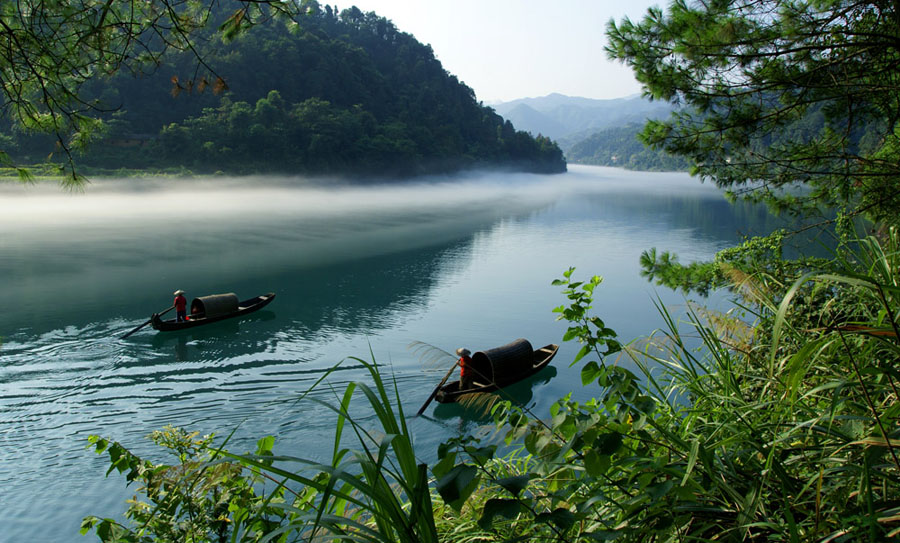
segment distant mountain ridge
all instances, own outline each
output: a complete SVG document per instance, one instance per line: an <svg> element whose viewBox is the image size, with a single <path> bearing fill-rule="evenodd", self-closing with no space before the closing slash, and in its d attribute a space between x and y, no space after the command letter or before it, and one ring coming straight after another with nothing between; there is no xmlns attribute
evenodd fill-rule
<svg viewBox="0 0 900 543"><path fill-rule="evenodd" d="M671 112L674 106L666 102L657 102L642 98L638 95L614 99L595 99L567 96L556 92L546 96L533 98L524 98L492 105L495 111L513 124L517 129L529 132L535 136L539 134L556 140L565 151L579 141L605 129L643 122L648 119L666 118Z"/></svg>
<svg viewBox="0 0 900 543"><path fill-rule="evenodd" d="M671 103L650 101L637 95L614 99L593 99L553 93L542 97L520 99L490 105L497 113L516 126L534 136L540 135L556 141L565 153L567 162L617 167L645 171L687 171L691 163L683 157L673 157L662 150L646 148L637 137L648 119L663 119L669 117L675 108Z"/></svg>

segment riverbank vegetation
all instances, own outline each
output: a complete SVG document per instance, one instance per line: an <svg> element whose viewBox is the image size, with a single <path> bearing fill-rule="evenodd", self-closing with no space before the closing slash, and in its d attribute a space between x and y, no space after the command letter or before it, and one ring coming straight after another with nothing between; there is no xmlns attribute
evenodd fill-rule
<svg viewBox="0 0 900 543"><path fill-rule="evenodd" d="M678 322L661 308L669 324L667 330L624 346L591 308L600 277L577 281L571 269L558 281L568 301L555 310L570 326L565 339L583 344L577 358L584 386L594 389L594 399L582 403L563 397L545 414L530 413L506 401L491 407L501 438L485 442L470 436L455 437L440 445L436 462L427 468L412 447L399 390L391 391L374 364L368 364L372 384L350 384L337 405L319 402L335 416L334 454L329 462L280 456L272 438L262 439L255 454L237 455L174 428L154 435L154 440L177 454L173 465L153 464L137 458L120 445L92 437L97 452L108 453L113 467L144 486L145 498L131 503L128 527L112 519L86 518L82 531L95 530L102 541L285 541L346 539L356 541L498 541L521 540L590 541L884 541L900 534L900 445L897 360L900 353L900 234L893 230L883 239L863 239L842 256L843 274L806 274L783 291L771 276L746 277L738 286L745 309L753 308L754 323L741 314L716 314L700 309L690 311L686 322ZM378 423L355 418L352 397L361 391ZM357 446L345 448L344 433L356 435ZM637 367L636 373L616 362L624 357Z"/></svg>

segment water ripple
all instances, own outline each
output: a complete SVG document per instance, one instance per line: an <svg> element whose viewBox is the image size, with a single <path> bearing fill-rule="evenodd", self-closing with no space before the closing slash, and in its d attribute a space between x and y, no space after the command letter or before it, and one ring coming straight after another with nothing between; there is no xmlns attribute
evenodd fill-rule
<svg viewBox="0 0 900 543"><path fill-rule="evenodd" d="M0 278L0 428L0 539L41 543L79 541L78 522L86 514L117 517L131 491L120 477L104 478L109 461L86 450L88 435L101 434L159 462L168 459L145 436L169 424L204 433L234 434L228 449L247 452L264 432L276 436L278 451L316 459L329 454L336 415L313 403L296 401L324 377L311 397L335 404L350 381L372 382L365 367L348 355L377 360L399 389L408 411L422 403L443 372L422 372L422 363L406 346L417 339L450 351L463 344L473 348L489 347L520 337L549 342L565 333L548 310L559 304L559 291L548 284L568 264L590 273L603 273L613 288L600 292L597 307L616 309L607 321L625 338L651 330L654 312L646 283L636 275L640 251L654 245L702 259L734 240L720 232L738 224L725 208L687 188L697 184L686 176L575 169L558 177L473 175L457 183L430 183L324 190L267 182L120 181L90 185L87 195L72 197L41 188L0 188ZM122 341L121 336L167 306L176 287L194 295L234 291L242 297L277 291L275 303L251 317L225 321L182 333L159 334L147 326ZM432 455L441 438L464 427L457 413L438 416L412 420L418 448ZM580 379L575 373L546 395L535 385L534 400L562 396ZM374 426L374 415L361 398L351 406L355 419ZM248 215L247 207L268 211Z"/></svg>

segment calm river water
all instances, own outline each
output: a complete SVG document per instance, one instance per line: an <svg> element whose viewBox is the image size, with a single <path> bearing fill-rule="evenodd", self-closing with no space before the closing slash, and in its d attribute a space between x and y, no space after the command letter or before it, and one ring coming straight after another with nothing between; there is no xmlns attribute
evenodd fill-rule
<svg viewBox="0 0 900 543"><path fill-rule="evenodd" d="M168 424L222 436L237 428L230 450L250 451L258 437L275 434L278 453L323 459L329 450L335 417L312 402L292 402L329 368L348 357L375 358L396 379L408 412L419 407L453 360L448 355L441 366L426 360L409 343L423 342L450 352L463 345L474 351L525 337L536 346L560 342L565 328L550 310L567 300L550 282L575 265L577 277L604 276L594 309L625 340L648 334L662 323L653 305L657 297L673 308L685 305L684 296L652 285L638 275L640 251L653 247L675 251L683 262L709 257L745 235L774 226L758 208L728 206L717 190L683 174L637 173L613 169L573 166L561 176L474 174L401 185L327 188L292 179L94 181L82 194L68 194L53 186L0 185L0 445L0 540L42 543L94 540L77 535L80 521L85 515L118 516L132 492L120 475L104 476L109 463L85 448L89 434L104 435L158 461L167 459L144 436ZM194 334L163 334L146 327L124 341L118 337L170 304L175 289L186 289L188 297L232 291L243 299L274 290L278 296L270 306L254 316L198 329ZM518 397L543 414L554 399L580 387L577 370L568 368L578 346L563 343L551 369L517 389ZM458 431L477 429L462 410L443 406L412 422L421 459L433 459L437 442ZM366 375L349 359L328 380L337 391ZM321 398L332 399L334 393L322 387Z"/></svg>

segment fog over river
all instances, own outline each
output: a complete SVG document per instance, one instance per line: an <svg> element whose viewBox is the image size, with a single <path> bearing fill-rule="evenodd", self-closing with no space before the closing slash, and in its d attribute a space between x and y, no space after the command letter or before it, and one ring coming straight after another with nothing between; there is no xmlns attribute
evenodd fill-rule
<svg viewBox="0 0 900 543"><path fill-rule="evenodd" d="M536 346L560 342L566 327L551 310L567 300L550 282L575 265L577 277L604 276L593 310L627 342L663 324L654 307L657 297L670 308L684 307L685 296L652 285L639 276L639 253L652 247L677 252L682 262L708 258L747 235L780 226L757 207L731 207L717 190L683 174L644 173L574 165L563 175L476 173L390 185L361 185L264 178L93 181L80 193L66 193L54 185L0 184L0 371L0 522L4 541L52 542L91 541L78 535L80 521L85 515L118 516L133 492L116 473L104 478L108 462L85 448L89 434L106 436L158 461L167 460L144 436L168 424L223 436L237 428L229 449L243 453L264 435L276 435L276 452L317 459L329 453L335 418L313 402L292 402L328 369L348 357L375 358L398 383L407 412L415 412L454 360L449 355L439 364L424 361L409 345L417 340L451 352L461 345L479 351L525 336ZM148 326L123 341L120 336L169 306L175 289L187 290L187 297L233 291L242 299L274 290L277 299L260 313L180 333L157 333ZM552 368L512 392L539 413L570 390L583 397L577 368L568 368L579 346L562 344ZM421 460L433 460L438 442L458 431L477 431L479 424L456 406L439 406L411 422ZM328 380L339 393L349 381L366 378L358 363L348 359ZM333 399L331 389L323 386L318 396Z"/></svg>

